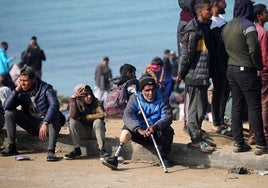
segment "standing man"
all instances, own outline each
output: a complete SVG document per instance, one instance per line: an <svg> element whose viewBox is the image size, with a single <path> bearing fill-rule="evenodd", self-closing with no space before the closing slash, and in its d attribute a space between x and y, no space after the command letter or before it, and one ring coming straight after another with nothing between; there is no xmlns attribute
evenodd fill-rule
<svg viewBox="0 0 268 188"><path fill-rule="evenodd" d="M221 39L221 33L223 28L227 23L221 15L225 13L226 4L225 0L211 0L212 6L212 21L211 28L213 44L214 54L212 76L213 85L212 94L212 98L211 105L213 122L212 129L218 133L221 133L227 136L232 136L231 132L227 130L227 126L224 121L225 109L226 105L230 92L227 77L227 64L228 58L227 54L223 55L217 50L221 50L219 47L219 42Z"/></svg>
<svg viewBox="0 0 268 188"><path fill-rule="evenodd" d="M254 152L257 155L261 155L267 152L267 144L264 137L263 126L261 100L261 78L256 74L263 69L260 47L258 40L258 34L254 22L253 2L250 0L236 0L234 6L234 18L223 28L222 36L226 51L229 57L228 61L227 76L233 99L232 108L232 125L233 137L235 142L233 152L245 152L251 150L251 147L244 141L242 120L243 114L243 109L246 102L248 105L248 110L249 118L252 124L256 143L256 148Z"/></svg>
<svg viewBox="0 0 268 188"><path fill-rule="evenodd" d="M210 27L212 13L211 10L211 5L209 0L196 0L194 6L197 17L193 19L186 25L181 34L182 38L180 52L180 58L179 69L178 74L180 79L185 81L186 87L186 91L189 95L188 120L188 129L190 137L192 142L188 144L189 148L197 149L203 152L213 152L215 148L205 142L202 133L201 126L202 128L202 123L206 114L208 102L207 93L208 86L210 85L209 81L212 62L212 45Z"/></svg>
<svg viewBox="0 0 268 188"><path fill-rule="evenodd" d="M29 46L25 52L23 52L22 61L26 66L28 66L32 67L35 71L36 77L40 78L41 80L42 72L42 61L45 61L46 59L45 53L44 52L39 46L37 43L37 38L34 36L33 36L30 41Z"/></svg>
<svg viewBox="0 0 268 188"><path fill-rule="evenodd" d="M109 59L106 55L104 58L103 56L102 64L98 65L95 71L95 82L96 86L94 89L94 95L103 103L104 103L106 99L111 86L110 82L112 79L112 72L109 66Z"/></svg>
<svg viewBox="0 0 268 188"><path fill-rule="evenodd" d="M153 135L157 143L157 144L161 145L161 149L160 153L164 162L167 166L169 165L168 160L168 154L170 153L173 140L174 131L171 126L172 120L172 114L168 98L158 90L155 81L152 77L145 76L140 78L139 83L139 92L135 95L131 95L126 108L123 116L124 126L121 132L120 139L120 144L127 144L131 140L135 142L144 146L153 145L151 135ZM117 158L120 151L120 147L119 147L117 156L106 158L103 162L104 165L114 170L117 169L118 163ZM147 126L138 104L138 99L140 102L148 122L149 128Z"/></svg>
<svg viewBox="0 0 268 188"><path fill-rule="evenodd" d="M254 5L254 18L256 27L258 34L258 40L260 44L261 49L263 66L263 70L259 72L262 82L261 98L262 102L262 114L263 122L264 134L267 142L268 140L268 31L264 28L264 24L268 21L268 14L267 10L266 5L262 4L258 4ZM251 126L252 126L250 123L250 131L249 133L250 137L248 143L253 145L254 143L255 145L255 140L253 132Z"/></svg>
<svg viewBox="0 0 268 188"><path fill-rule="evenodd" d="M165 69L165 71L169 73L170 74L171 74L172 68L172 66L170 60L170 50L168 49L167 48L164 52L163 62L163 66Z"/></svg>
<svg viewBox="0 0 268 188"><path fill-rule="evenodd" d="M74 159L81 155L80 142L79 144L81 138L96 138L98 143L100 155L100 161L107 155L104 146L105 138L105 134L104 111L102 106L99 101L94 95L90 86L82 84L80 84L75 87L73 96L72 97L70 103L69 117L70 117L69 123L70 125L70 131L72 138L74 150L64 156L65 159Z"/></svg>
<svg viewBox="0 0 268 188"><path fill-rule="evenodd" d="M44 140L48 138L49 140L47 152L47 161L56 161L55 149L58 136L61 127L65 122L65 118L60 118L63 116L59 110L59 103L56 94L52 86L36 77L35 72L31 67L26 67L21 70L19 81L17 86L7 98L4 103L5 115L5 123L7 135L8 142L9 146L4 150L0 154L3 156L10 156L18 154L16 146L16 125L18 125L27 131L30 135L35 136L39 136L39 140ZM18 106L22 106L20 110L17 109Z"/></svg>
<svg viewBox="0 0 268 188"><path fill-rule="evenodd" d="M15 88L15 84L13 82L11 77L9 73L9 63L16 59L16 56L15 56L8 58L6 52L8 49L8 43L4 41L4 42L1 43L0 54L0 85L10 87L8 88L13 89Z"/></svg>

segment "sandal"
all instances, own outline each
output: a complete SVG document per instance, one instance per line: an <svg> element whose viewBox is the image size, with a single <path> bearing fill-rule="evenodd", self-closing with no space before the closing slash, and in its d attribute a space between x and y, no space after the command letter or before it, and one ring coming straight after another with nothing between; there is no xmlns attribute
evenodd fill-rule
<svg viewBox="0 0 268 188"><path fill-rule="evenodd" d="M210 146L210 145L203 141L202 142L196 143L189 143L188 142L187 147L193 149L197 151L200 151L206 153L210 153L214 151L215 151L215 147Z"/></svg>

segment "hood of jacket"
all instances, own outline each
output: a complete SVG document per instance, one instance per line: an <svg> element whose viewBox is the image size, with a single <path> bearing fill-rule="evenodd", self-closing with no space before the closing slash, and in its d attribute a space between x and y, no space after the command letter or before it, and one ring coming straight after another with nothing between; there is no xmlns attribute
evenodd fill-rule
<svg viewBox="0 0 268 188"><path fill-rule="evenodd" d="M236 18L240 17L243 18L247 19L252 22L254 22L254 13L253 6L254 2L250 0L235 0L234 6L233 17Z"/></svg>

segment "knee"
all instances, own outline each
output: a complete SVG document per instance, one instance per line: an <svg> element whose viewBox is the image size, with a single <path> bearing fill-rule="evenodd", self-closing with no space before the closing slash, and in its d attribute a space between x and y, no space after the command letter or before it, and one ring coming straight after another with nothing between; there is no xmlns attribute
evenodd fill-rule
<svg viewBox="0 0 268 188"><path fill-rule="evenodd" d="M131 131L129 131L125 129L124 128L121 132L120 137L120 143L126 144L131 140L132 136L130 132Z"/></svg>
<svg viewBox="0 0 268 188"><path fill-rule="evenodd" d="M100 130L104 130L104 126L105 128L103 120L99 119L95 119L97 120L94 120L93 125L93 127L96 131L97 129Z"/></svg>

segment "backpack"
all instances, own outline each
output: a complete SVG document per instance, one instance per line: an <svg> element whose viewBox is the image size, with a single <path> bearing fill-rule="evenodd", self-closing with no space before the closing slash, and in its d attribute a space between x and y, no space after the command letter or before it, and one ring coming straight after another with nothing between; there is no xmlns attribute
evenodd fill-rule
<svg viewBox="0 0 268 188"><path fill-rule="evenodd" d="M105 114L107 118L118 118L123 117L123 114L124 110L126 107L128 99L128 92L126 86L126 85L128 82L127 80L125 83L118 86L116 85L113 86L108 94L108 95L105 102Z"/></svg>

